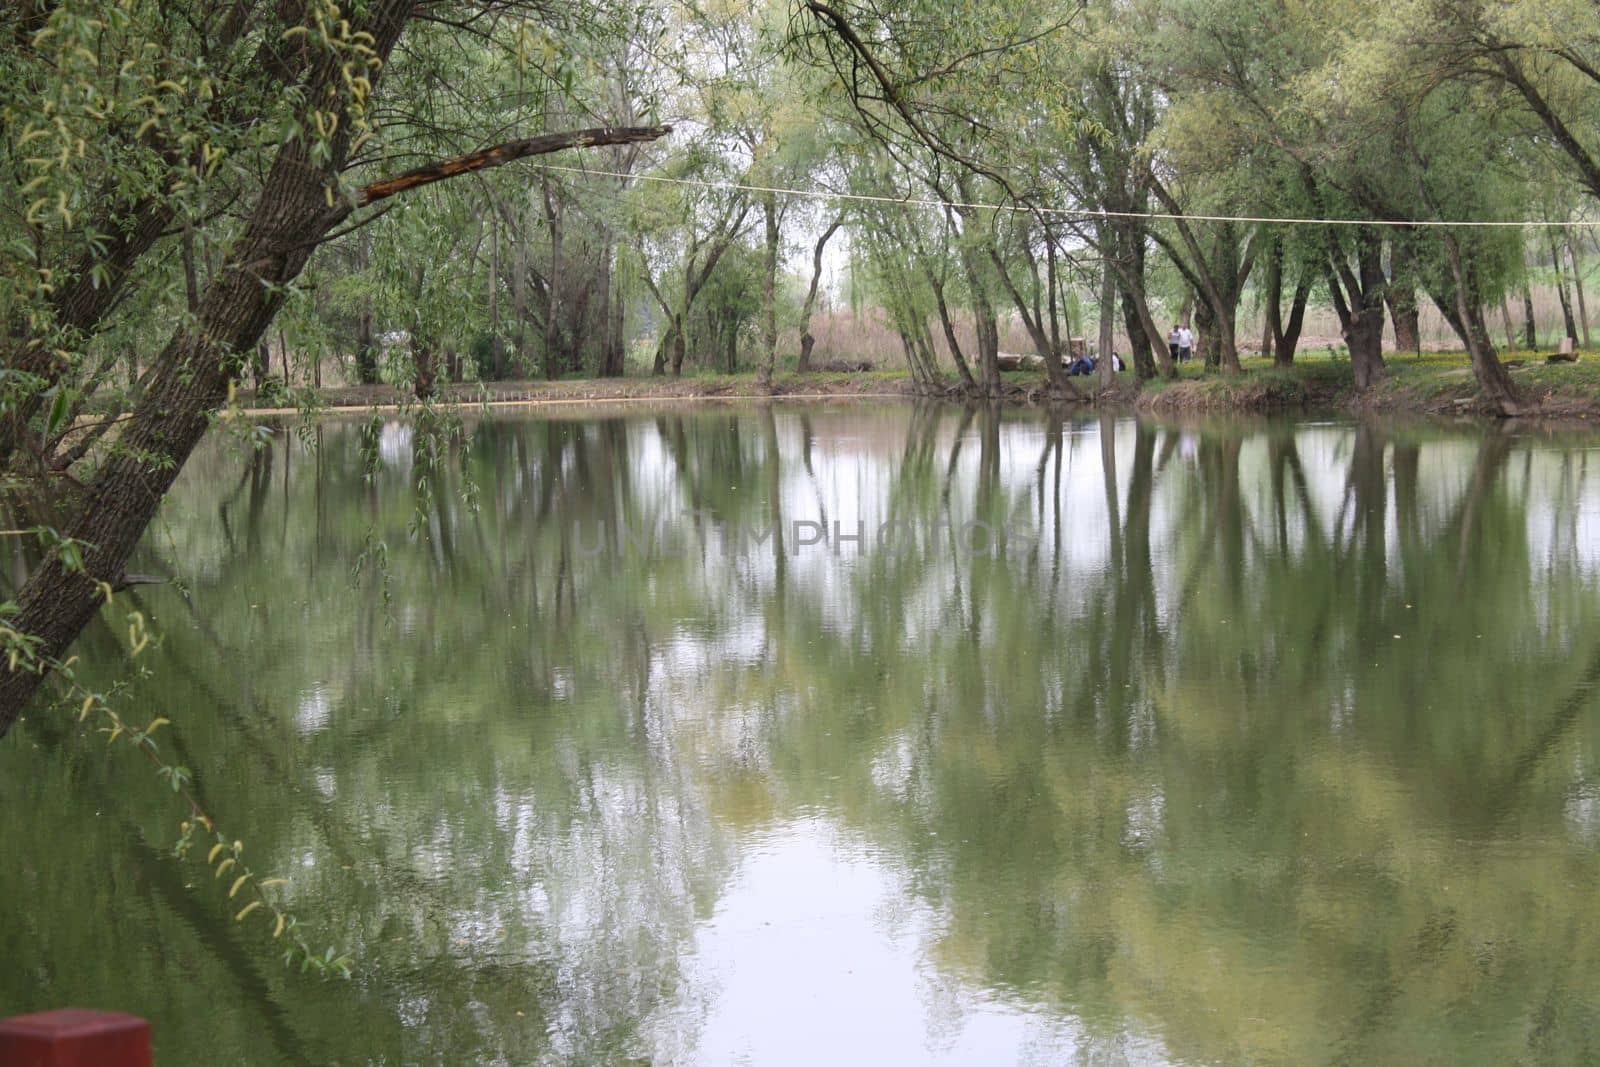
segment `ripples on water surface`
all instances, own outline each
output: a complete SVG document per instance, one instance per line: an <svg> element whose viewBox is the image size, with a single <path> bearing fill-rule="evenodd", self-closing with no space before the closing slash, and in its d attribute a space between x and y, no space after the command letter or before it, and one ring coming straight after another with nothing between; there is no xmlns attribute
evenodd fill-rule
<svg viewBox="0 0 1600 1067"><path fill-rule="evenodd" d="M162 636L125 702L178 722L168 742L260 871L290 874L292 907L359 959L356 980L323 984L286 972L227 912L203 868L165 859L179 814L146 767L69 731L67 714L35 716L0 746L1 1008L10 1013L74 1002L150 1016L162 1064L886 1063L1593 1062L1600 1053L1600 472L1594 439L1306 424L1176 426L904 407L774 408L485 419L436 457L404 420L316 422L251 454L219 433L187 469L135 569L180 579L126 593ZM115 678L119 635L103 626L80 645L87 663Z"/></svg>

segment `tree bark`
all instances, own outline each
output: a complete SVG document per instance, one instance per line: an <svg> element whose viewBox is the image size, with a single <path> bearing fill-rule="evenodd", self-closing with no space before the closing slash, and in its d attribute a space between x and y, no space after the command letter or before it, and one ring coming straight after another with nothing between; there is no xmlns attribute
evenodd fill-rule
<svg viewBox="0 0 1600 1067"><path fill-rule="evenodd" d="M490 233L490 263L488 283L489 347L489 367L481 369L481 376L487 380L498 381L505 377L505 346L501 331L500 292L502 286L500 240L500 224L496 212L491 212L489 221Z"/></svg>
<svg viewBox="0 0 1600 1067"><path fill-rule="evenodd" d="M1586 296L1582 280L1582 267L1577 255L1576 246L1568 239L1565 247L1572 267L1574 290L1577 302L1578 320L1584 350L1591 348L1591 342L1586 303Z"/></svg>
<svg viewBox="0 0 1600 1067"><path fill-rule="evenodd" d="M1522 285L1522 295L1524 314L1524 348L1533 352L1537 347L1536 320L1530 285L1525 278Z"/></svg>
<svg viewBox="0 0 1600 1067"><path fill-rule="evenodd" d="M1270 316L1269 326L1271 334L1274 365L1287 368L1293 364L1311 290L1311 278L1309 272L1303 272L1296 283L1287 323L1281 323L1281 308L1276 300L1269 302L1268 308Z"/></svg>
<svg viewBox="0 0 1600 1067"><path fill-rule="evenodd" d="M411 346L414 376L413 387L414 394L418 400L428 400L434 395L436 386L436 359L434 346L431 340L422 336L419 331L413 331Z"/></svg>
<svg viewBox="0 0 1600 1067"><path fill-rule="evenodd" d="M1566 337L1571 338L1576 345L1578 333L1565 278L1565 273L1562 265L1560 252L1553 233L1548 233L1549 247L1559 300L1563 316Z"/></svg>
<svg viewBox="0 0 1600 1067"><path fill-rule="evenodd" d="M1516 350L1516 342L1513 324L1508 299L1502 292L1500 307L1507 344L1507 351Z"/></svg>
<svg viewBox="0 0 1600 1067"><path fill-rule="evenodd" d="M547 172L542 180L545 217L550 239L550 259L548 279L546 286L546 310L543 334L543 363L546 379L552 381L560 377L565 359L565 340L560 317L564 312L564 293L561 283L568 268L563 261L564 231L564 213L559 207L558 194L554 192Z"/></svg>
<svg viewBox="0 0 1600 1067"><path fill-rule="evenodd" d="M1387 281L1381 262L1381 245L1376 234L1368 227L1358 227L1355 234L1356 269L1352 271L1337 240L1329 233L1328 287L1348 345L1356 387L1361 392L1369 388L1383 375L1382 342L1384 319L1384 291Z"/></svg>
<svg viewBox="0 0 1600 1067"><path fill-rule="evenodd" d="M1400 237L1391 243L1389 283L1385 291L1385 298L1393 324L1396 351L1411 351L1421 355L1420 327L1420 311L1416 295L1416 283L1415 252L1406 238Z"/></svg>
<svg viewBox="0 0 1600 1067"><path fill-rule="evenodd" d="M802 374L811 371L810 362L815 340L809 329L816 305L822 271L823 254L827 243L843 224L843 218L835 218L819 238L814 247L812 276L802 309L800 327L800 353L796 369Z"/></svg>
<svg viewBox="0 0 1600 1067"><path fill-rule="evenodd" d="M762 202L765 233L763 271L762 309L763 351L759 380L764 386L770 385L775 369L777 346L776 302L776 286L781 237L775 193L764 193Z"/></svg>
<svg viewBox="0 0 1600 1067"><path fill-rule="evenodd" d="M1099 376L1102 387L1112 387L1115 382L1113 342L1115 320L1116 294L1114 267L1108 257L1102 265L1099 295L1098 344Z"/></svg>
<svg viewBox="0 0 1600 1067"><path fill-rule="evenodd" d="M601 127L547 134L504 143L424 166L365 186L355 196L354 207L363 207L403 192L476 171L500 166L527 157L546 154L570 148L647 142L656 140L672 132L668 124L642 127Z"/></svg>
<svg viewBox="0 0 1600 1067"><path fill-rule="evenodd" d="M374 333L373 315L370 306L370 301L363 300L363 308L358 317L355 361L358 384L369 385L378 383L377 354Z"/></svg>
<svg viewBox="0 0 1600 1067"><path fill-rule="evenodd" d="M1012 298L1014 306L1038 353L1045 360L1046 376L1055 390L1075 394L1077 391L1064 371L1059 354L1046 330L1041 311L1038 305L1030 309L1022 293L1012 280L1003 260L991 239L988 243L989 254L1004 287Z"/></svg>
<svg viewBox="0 0 1600 1067"><path fill-rule="evenodd" d="M1465 333L1475 375L1485 397L1500 415L1516 415L1520 408L1520 399L1508 373L1494 351L1481 311L1482 305L1474 276L1464 267L1455 235L1449 229L1441 231L1453 280L1456 310L1466 328Z"/></svg>

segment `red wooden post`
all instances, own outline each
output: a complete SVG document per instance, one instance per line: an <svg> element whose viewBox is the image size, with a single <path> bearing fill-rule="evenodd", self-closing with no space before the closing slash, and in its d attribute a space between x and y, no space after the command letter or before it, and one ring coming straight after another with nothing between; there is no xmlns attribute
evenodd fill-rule
<svg viewBox="0 0 1600 1067"><path fill-rule="evenodd" d="M145 1020L126 1014L77 1009L62 1009L0 1020L0 1067L152 1067L150 1026Z"/></svg>

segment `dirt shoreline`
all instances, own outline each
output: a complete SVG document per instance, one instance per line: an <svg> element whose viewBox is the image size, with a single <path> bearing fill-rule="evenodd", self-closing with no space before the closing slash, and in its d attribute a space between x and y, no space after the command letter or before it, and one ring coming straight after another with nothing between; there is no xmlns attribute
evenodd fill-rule
<svg viewBox="0 0 1600 1067"><path fill-rule="evenodd" d="M1095 380L1074 380L1081 395L1063 398L1051 393L1043 379L1027 374L1005 374L1000 401L1009 405L1087 407L1165 415L1208 414L1406 415L1434 419L1495 419L1480 397L1469 369L1444 356L1414 361L1393 360L1383 381L1363 395L1354 390L1347 362L1309 361L1290 368L1247 367L1245 374L1230 377L1186 368L1180 380L1151 382L1135 389L1131 380L1120 382L1113 393L1102 393ZM472 383L442 387L432 403L461 408L552 407L591 404L694 401L756 402L783 401L965 399L953 385L943 396L931 396L903 372L781 374L766 388L752 375ZM1518 419L1600 425L1600 362L1552 367L1526 366L1513 373L1525 400ZM239 412L255 415L411 410L419 403L392 385L332 387L261 396L244 390L236 397Z"/></svg>

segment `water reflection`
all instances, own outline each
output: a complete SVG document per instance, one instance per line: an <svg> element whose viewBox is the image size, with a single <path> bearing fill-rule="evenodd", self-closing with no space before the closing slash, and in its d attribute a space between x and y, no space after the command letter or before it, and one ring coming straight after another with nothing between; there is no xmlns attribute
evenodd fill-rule
<svg viewBox="0 0 1600 1067"><path fill-rule="evenodd" d="M172 822L149 774L38 715L0 750L0 804L49 817L0 825L8 899L46 901L0 928L5 1006L18 1010L73 1000L149 1014L170 1062L306 1063L757 1062L1585 1061L1600 1038L1600 963L1585 933L1600 916L1600 710L1600 487L1587 469L1593 441L1308 424L1174 426L942 408L718 409L588 418L491 418L444 437L398 420L321 422L251 454L218 437L186 473L138 568L178 578L137 598L165 636L129 699L170 710L206 804L245 833L259 866L293 874L295 907L356 949L359 980L327 987L287 974L229 921L195 871L159 858ZM90 661L112 665L116 638L108 629L84 643ZM644 551L627 532L660 530L675 549ZM871 537L886 522L919 535L889 548Z"/></svg>

